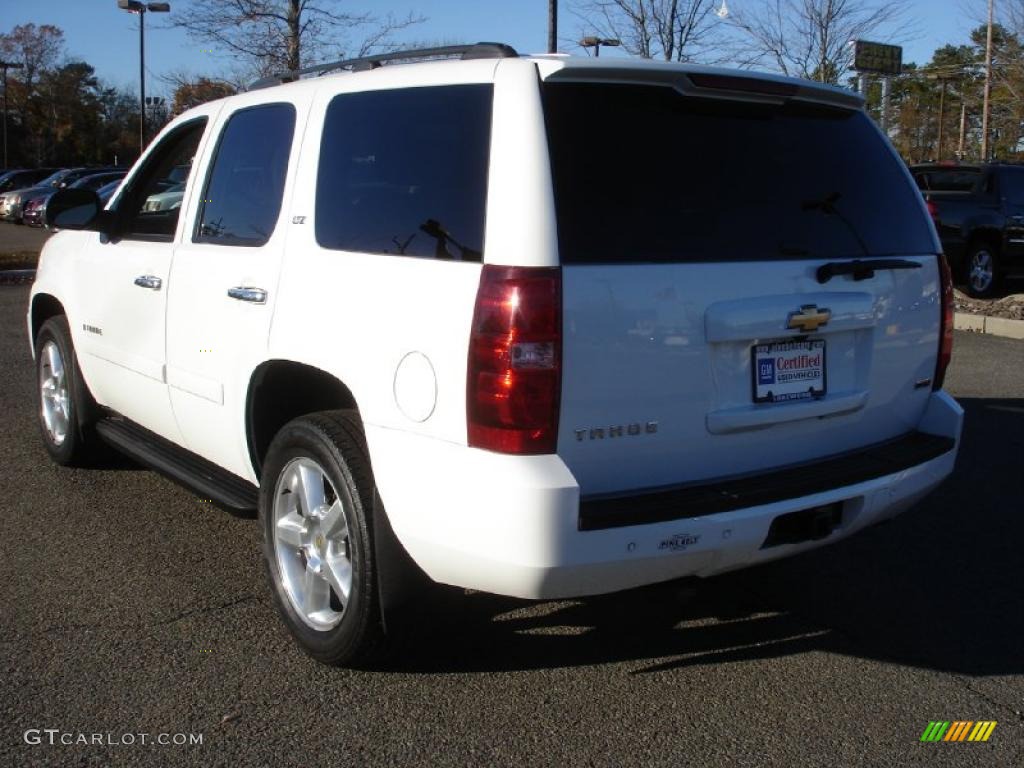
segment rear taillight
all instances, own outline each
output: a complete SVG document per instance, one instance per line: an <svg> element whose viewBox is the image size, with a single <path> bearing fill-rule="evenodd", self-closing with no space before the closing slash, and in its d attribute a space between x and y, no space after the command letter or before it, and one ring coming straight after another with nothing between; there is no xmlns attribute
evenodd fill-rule
<svg viewBox="0 0 1024 768"><path fill-rule="evenodd" d="M939 210L937 204L929 198L926 202L927 211L935 223L938 224L939 222Z"/></svg>
<svg viewBox="0 0 1024 768"><path fill-rule="evenodd" d="M938 356L933 384L933 389L938 390L942 388L946 371L952 357L954 317L954 301L952 276L947 260L943 254L938 254L938 261L941 284L941 305L939 347Z"/></svg>
<svg viewBox="0 0 1024 768"><path fill-rule="evenodd" d="M561 274L559 269L484 265L480 281L470 337L467 389L468 442L470 446L511 454L541 454L554 452L556 447L561 379Z"/></svg>

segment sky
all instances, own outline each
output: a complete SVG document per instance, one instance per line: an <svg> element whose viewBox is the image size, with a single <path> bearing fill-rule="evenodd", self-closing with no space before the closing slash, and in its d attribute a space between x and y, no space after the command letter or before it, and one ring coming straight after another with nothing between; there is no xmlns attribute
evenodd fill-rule
<svg viewBox="0 0 1024 768"><path fill-rule="evenodd" d="M0 0L0 31L7 32L16 24L53 24L64 30L68 57L82 59L94 66L98 75L105 83L138 92L138 23L136 17L118 9L116 0ZM412 42L456 40L465 41L504 41L523 53L545 51L547 30L547 0L344 0L351 10L403 16L412 11L428 19L397 37ZM229 70L229 62L203 50L209 47L187 37L182 31L166 28L161 14L148 14L146 21L147 94L169 96L171 88L158 77L169 70L216 76ZM966 42L972 25L964 9L983 0L892 0L907 3L911 39L904 42L904 62L925 63L936 48L948 42ZM559 35L562 49L569 50L570 42L583 32L581 22L569 13L567 0L560 2ZM176 6L199 0L170 0L172 15ZM730 7L739 8L748 0L728 0Z"/></svg>

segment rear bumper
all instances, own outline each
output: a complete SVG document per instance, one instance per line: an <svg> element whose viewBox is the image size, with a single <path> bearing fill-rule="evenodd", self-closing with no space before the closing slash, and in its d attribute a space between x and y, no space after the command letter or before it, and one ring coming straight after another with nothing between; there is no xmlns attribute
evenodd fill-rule
<svg viewBox="0 0 1024 768"><path fill-rule="evenodd" d="M962 424L962 411L951 397L941 392L932 395L919 431L944 439L951 449L931 458L867 480L840 484L801 495L688 518L685 508L673 519L580 531L580 494L574 478L558 456L509 457L372 427L367 432L377 483L395 533L419 566L435 581L499 594L546 599L605 593L690 575L706 576L780 558L840 540L867 526L901 513L925 496L953 471ZM842 521L825 539L762 548L772 522L779 515L830 504L841 504Z"/></svg>
<svg viewBox="0 0 1024 768"><path fill-rule="evenodd" d="M642 524L675 521L744 509L797 498L803 498L895 474L933 460L955 449L957 443L953 438L913 432L891 441L807 464L775 469L765 473L674 488L660 489L636 495L583 498L580 504L579 530L590 531Z"/></svg>

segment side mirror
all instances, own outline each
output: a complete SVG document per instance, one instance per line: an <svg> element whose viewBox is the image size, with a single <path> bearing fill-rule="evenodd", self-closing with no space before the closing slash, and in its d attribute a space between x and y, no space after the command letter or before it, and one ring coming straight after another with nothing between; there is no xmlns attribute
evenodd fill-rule
<svg viewBox="0 0 1024 768"><path fill-rule="evenodd" d="M103 223L103 205L94 191L77 188L65 188L59 190L51 196L46 206L45 217L47 224L50 228L62 229L103 231L99 225Z"/></svg>

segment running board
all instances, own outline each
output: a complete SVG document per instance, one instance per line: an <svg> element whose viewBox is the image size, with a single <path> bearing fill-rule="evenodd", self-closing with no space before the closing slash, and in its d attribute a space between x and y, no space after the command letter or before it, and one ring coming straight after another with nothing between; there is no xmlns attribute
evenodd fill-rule
<svg viewBox="0 0 1024 768"><path fill-rule="evenodd" d="M95 428L100 437L117 450L156 470L170 479L192 490L201 496L235 512L251 512L257 508L258 490L256 486L204 459L132 422L119 417L108 417L99 421Z"/></svg>

